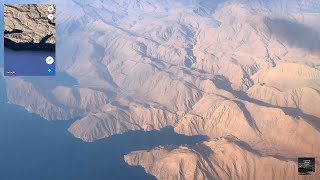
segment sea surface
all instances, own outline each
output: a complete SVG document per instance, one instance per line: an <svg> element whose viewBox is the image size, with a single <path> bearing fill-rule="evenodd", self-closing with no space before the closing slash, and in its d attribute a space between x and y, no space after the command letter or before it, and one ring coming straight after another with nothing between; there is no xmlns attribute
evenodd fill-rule
<svg viewBox="0 0 320 180"><path fill-rule="evenodd" d="M55 52L53 51L42 51L20 50L13 50L8 48L4 48L4 71L6 76L50 76L55 74L53 73L49 73L47 72L47 68L51 68L55 71L55 61L54 63L50 65L46 64L46 58L49 56L53 57L56 62L55 56ZM6 73L8 72L15 72L14 74Z"/></svg>
<svg viewBox="0 0 320 180"><path fill-rule="evenodd" d="M145 132L141 131L135 132L130 132L123 135L117 135L104 140L100 140L92 143L87 143L73 137L67 130L73 120L67 121L48 121L34 114L29 113L21 107L6 103L2 92L2 99L0 102L0 179L7 180L80 180L132 179L139 180L156 178L145 173L142 167L131 167L124 162L123 156L135 150L147 150L162 145L170 145L177 146L183 144L194 144L205 139L202 137L191 137L175 134L171 128L166 128L161 131L157 131Z"/></svg>

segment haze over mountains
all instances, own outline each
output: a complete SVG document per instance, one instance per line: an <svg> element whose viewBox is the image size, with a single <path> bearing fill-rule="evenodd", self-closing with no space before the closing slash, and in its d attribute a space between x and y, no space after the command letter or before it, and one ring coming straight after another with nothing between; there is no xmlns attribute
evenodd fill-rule
<svg viewBox="0 0 320 180"><path fill-rule="evenodd" d="M125 156L126 162L131 165L141 165L150 173L161 179L319 179L320 164L317 160L316 173L310 176L298 176L296 158L303 156L320 157L320 110L318 106L320 101L320 3L316 0L270 0L213 1L205 0L174 1L160 0L96 0L92 1L78 0L57 2L57 55L59 71L67 74L77 81L78 85L47 81L47 87L33 78L5 78L8 101L50 120L60 120L77 119L68 130L77 138L90 142L134 130L152 130L172 126L177 133L188 135L206 135L209 140L193 147L161 147L148 151L137 151Z"/></svg>

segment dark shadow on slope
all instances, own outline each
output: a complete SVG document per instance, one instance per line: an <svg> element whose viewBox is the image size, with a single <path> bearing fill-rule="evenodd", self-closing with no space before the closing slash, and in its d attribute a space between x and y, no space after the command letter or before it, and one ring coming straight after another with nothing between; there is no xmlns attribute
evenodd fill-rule
<svg viewBox="0 0 320 180"><path fill-rule="evenodd" d="M244 101L247 101L256 104L260 106L265 106L265 107L281 109L285 114L297 119L300 117L304 119L314 127L319 130L320 130L320 118L317 117L303 112L298 108L288 107L284 107L270 104L256 99L250 97L244 92L237 92L236 95L236 97Z"/></svg>
<svg viewBox="0 0 320 180"><path fill-rule="evenodd" d="M309 124L310 123L320 131L320 118L309 114L307 114L303 112L299 109L298 108L282 107L277 107L281 109L282 109L285 114L292 116L296 118L299 118L300 117L304 119L308 120Z"/></svg>
<svg viewBox="0 0 320 180"><path fill-rule="evenodd" d="M213 0L215 1L209 0L198 0L199 6L194 9L193 12L198 15L203 16L209 16L213 13L214 13L218 6L222 3L226 1L227 0Z"/></svg>
<svg viewBox="0 0 320 180"><path fill-rule="evenodd" d="M251 147L250 144L247 143L241 140L234 136L230 135L224 138L230 142L235 144L244 150L245 150L259 156L269 156L277 159L283 161L294 161L295 163L296 159L294 158L288 158L278 154L263 154L259 151Z"/></svg>
<svg viewBox="0 0 320 180"><path fill-rule="evenodd" d="M273 35L280 40L285 42L290 46L304 49L312 53L315 53L320 54L320 33L311 27L309 27L303 24L283 19L277 19L265 18L264 21L270 32Z"/></svg>
<svg viewBox="0 0 320 180"><path fill-rule="evenodd" d="M121 104L120 102L116 101L112 101L110 104L113 106L115 106L121 109L125 110L129 110L129 107Z"/></svg>
<svg viewBox="0 0 320 180"><path fill-rule="evenodd" d="M213 150L209 147L203 143L202 143L188 148L193 149L203 157L203 161L206 161L207 163L207 164L214 173L218 180L219 179L223 179L217 171L213 164L217 163L216 162L216 160L211 161L209 158L213 153L214 155L214 148ZM207 177L212 177L212 174L208 174L210 173L207 171L203 171L203 173L205 173Z"/></svg>
<svg viewBox="0 0 320 180"><path fill-rule="evenodd" d="M214 80L213 81L216 87L220 89L222 89L233 94L234 95L238 98L242 100L245 100L243 93L242 93L239 91L235 91L231 86L231 84L229 80L223 76L216 76ZM247 109L243 102L239 101L234 101L238 106L241 110L248 121L249 125L254 129L257 134L259 134L261 133L258 127L257 127L255 119L253 118L251 114Z"/></svg>
<svg viewBox="0 0 320 180"><path fill-rule="evenodd" d="M243 149L254 154L259 155L257 156L262 156L262 154L258 151L254 149L247 143L241 140L234 136L230 135L224 138L226 139L231 143L233 143L237 145Z"/></svg>
<svg viewBox="0 0 320 180"><path fill-rule="evenodd" d="M231 93L234 92L233 87L232 89L231 82L225 77L220 75L216 75L213 81L213 82L217 88L224 90Z"/></svg>
<svg viewBox="0 0 320 180"><path fill-rule="evenodd" d="M282 110L285 114L295 118L297 119L300 117L306 120L317 129L320 130L320 118L303 112L298 108L284 107L274 105L255 99L248 96L246 92L238 91L237 91L233 89L229 80L223 76L216 76L213 82L217 88L224 90L232 94L237 98L241 100L256 104L260 106L262 106L272 108L277 108Z"/></svg>
<svg viewBox="0 0 320 180"><path fill-rule="evenodd" d="M307 114L303 112L298 108L288 107L283 107L275 105L270 104L250 97L245 93L243 92L238 92L237 98L246 101L256 104L260 106L265 106L265 107L281 109L285 114L297 119L300 117L304 119L314 127L319 130L320 130L320 118L317 117L312 115Z"/></svg>
<svg viewBox="0 0 320 180"><path fill-rule="evenodd" d="M6 30L5 29L4 34L10 34L19 33L23 33L23 31L22 30L14 29L12 31L8 31Z"/></svg>
<svg viewBox="0 0 320 180"><path fill-rule="evenodd" d="M93 63L98 65L96 70L95 71L99 76L100 77L107 81L108 83L114 87L117 87L117 85L111 75L108 69L105 64L102 63L104 60L107 49L106 51L105 47L101 46L99 43L95 42L97 40L95 39L90 39L89 42L94 48L94 52L92 53L91 54L91 60ZM95 35L96 37L94 38L97 38L104 35L104 33L98 32L97 31Z"/></svg>
<svg viewBox="0 0 320 180"><path fill-rule="evenodd" d="M256 126L256 122L255 120L252 116L250 112L248 110L243 102L235 100L236 101L234 101L241 110L246 118L250 126L254 129L257 134L261 134L261 133L257 125Z"/></svg>
<svg viewBox="0 0 320 180"><path fill-rule="evenodd" d="M184 62L184 66L188 67L186 68L191 68L193 64L193 63L189 58L185 58Z"/></svg>

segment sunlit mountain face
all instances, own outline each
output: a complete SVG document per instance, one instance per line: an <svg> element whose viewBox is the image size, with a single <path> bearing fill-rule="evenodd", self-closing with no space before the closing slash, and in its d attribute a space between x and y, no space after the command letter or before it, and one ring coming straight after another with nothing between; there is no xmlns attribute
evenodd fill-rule
<svg viewBox="0 0 320 180"><path fill-rule="evenodd" d="M151 131L171 127L174 133L190 136L203 136L206 140L190 145L163 145L149 149L136 149L123 157L127 164L133 166L142 166L147 173L162 179L319 179L320 131L320 1L314 0L239 0L219 0L215 1L203 0L175 1L161 0L70 0L57 2L57 76L53 78L34 78L29 77L1 78L5 88L7 101L50 121L67 120L74 119L67 130L73 137L89 143L134 131ZM298 176L297 157L316 157L315 172L307 176Z"/></svg>

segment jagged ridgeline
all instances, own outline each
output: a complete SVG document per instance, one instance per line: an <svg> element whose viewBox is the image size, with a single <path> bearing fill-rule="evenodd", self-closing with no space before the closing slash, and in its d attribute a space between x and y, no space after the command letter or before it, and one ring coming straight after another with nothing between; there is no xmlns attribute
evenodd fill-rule
<svg viewBox="0 0 320 180"><path fill-rule="evenodd" d="M47 18L50 13L48 10L49 5L41 4L6 4L4 7L4 41L5 47L16 50L40 50L53 51L55 50L56 36L55 22L55 18L51 20ZM55 4L51 6L55 8Z"/></svg>
<svg viewBox="0 0 320 180"><path fill-rule="evenodd" d="M197 1L141 0L74 0L57 2L60 10L59 19L59 36L64 42L60 44L58 56L64 57L59 64L60 70L66 72L78 82L76 86L59 83L49 89L40 88L36 82L21 78L7 79L8 100L49 120L64 120L76 118L68 130L75 137L87 142L95 141L132 131L149 131L162 129L169 126L173 127L174 132L190 136L200 135L208 137L208 141L195 145L170 148L163 146L146 151L135 151L124 157L128 164L143 166L147 172L154 175L159 179L242 179L302 179L298 174L297 157L320 157L320 107L320 59L318 40L320 29L320 17L318 1L260 0L228 0L222 1L201 0ZM320 165L316 162L316 172L308 179L319 179ZM301 39L305 39L309 41L302 47Z"/></svg>

